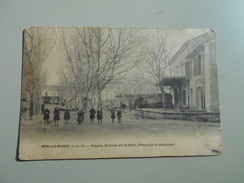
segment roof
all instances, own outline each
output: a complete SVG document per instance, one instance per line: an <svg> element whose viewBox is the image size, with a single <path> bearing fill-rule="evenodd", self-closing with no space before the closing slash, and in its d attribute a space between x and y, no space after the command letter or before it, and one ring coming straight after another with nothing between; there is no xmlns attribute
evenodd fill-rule
<svg viewBox="0 0 244 183"><path fill-rule="evenodd" d="M47 96L52 97L56 97L60 96L60 91L61 87L58 85L45 85L43 90L42 91L42 96L46 96L47 93Z"/></svg>
<svg viewBox="0 0 244 183"><path fill-rule="evenodd" d="M60 94L56 91L50 90L43 90L42 92L42 96L53 97L58 97L59 95ZM47 94L47 95L46 96L46 94Z"/></svg>
<svg viewBox="0 0 244 183"><path fill-rule="evenodd" d="M163 85L166 86L178 85L182 83L183 80L184 82L185 78L184 76L171 76L169 77L165 77L163 80Z"/></svg>
<svg viewBox="0 0 244 183"><path fill-rule="evenodd" d="M175 54L169 62L169 64L173 63L175 60L185 49L189 48L190 45L194 46L193 47L190 51L189 49L189 53L191 53L200 46L206 43L207 42L208 42L215 39L215 32L212 30L208 32L194 38L184 43L181 47Z"/></svg>
<svg viewBox="0 0 244 183"><path fill-rule="evenodd" d="M119 95L115 96L118 98L120 97L124 97L131 98L140 96L143 97L153 97L161 95L161 93L155 93L153 94L126 94L122 96L123 95Z"/></svg>

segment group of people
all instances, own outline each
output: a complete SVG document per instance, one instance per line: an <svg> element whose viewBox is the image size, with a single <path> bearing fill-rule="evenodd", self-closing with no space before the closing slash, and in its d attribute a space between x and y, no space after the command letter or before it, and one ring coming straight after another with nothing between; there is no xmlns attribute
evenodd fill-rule
<svg viewBox="0 0 244 183"><path fill-rule="evenodd" d="M97 110L96 110L92 107L89 112L90 113L90 117L91 123L94 123L95 116L97 118L98 124L102 124L103 118L103 113L101 108L99 106ZM46 106L45 108L45 104L42 104L41 109L41 113L43 116L44 124L48 124L49 123L50 115L50 111ZM117 114L118 123L121 123L122 113L120 109L118 109L116 114L116 109L115 109L114 107L111 111L111 115L112 123L114 123ZM54 114L53 118L54 122L54 126L58 126L59 125L60 115L60 109L57 107L55 107L53 113ZM77 115L77 119L78 125L80 125L85 122L84 121L85 114L82 108L80 110L79 108ZM69 120L71 119L70 113L70 109L66 106L66 108L64 111L64 116L63 118L65 122L65 124L69 124Z"/></svg>
<svg viewBox="0 0 244 183"><path fill-rule="evenodd" d="M97 110L97 111L92 107L89 112L90 112L90 117L91 123L94 123L95 115L97 112L97 116L96 116L98 121L98 125L100 122L102 124L103 117L103 113L101 108L99 106Z"/></svg>
<svg viewBox="0 0 244 183"><path fill-rule="evenodd" d="M44 124L49 124L50 115L50 111L47 107L46 108L44 104L42 104L41 109L41 113L43 116ZM54 116L53 118L54 122L54 126L58 126L58 123L60 119L60 111L58 107L55 107L54 111L53 112ZM64 113L64 117L65 123L70 119L70 116L69 111L68 113Z"/></svg>
<svg viewBox="0 0 244 183"><path fill-rule="evenodd" d="M118 123L122 122L121 121L122 115L122 113L120 109L118 110L117 110L117 115ZM111 115L112 123L114 123L114 119L116 118L115 111L116 113L116 110L113 108L111 111Z"/></svg>
<svg viewBox="0 0 244 183"><path fill-rule="evenodd" d="M95 116L97 117L98 123L99 125L99 123L102 124L103 117L103 113L101 108L99 107L97 110L97 111L93 108L91 108L89 112L90 112L90 117L91 123L94 123ZM112 122L113 124L116 117L115 112L116 114L116 109L114 108L112 108L110 112L111 112L111 116ZM119 108L117 111L118 124L119 123L121 122L122 114L121 110Z"/></svg>

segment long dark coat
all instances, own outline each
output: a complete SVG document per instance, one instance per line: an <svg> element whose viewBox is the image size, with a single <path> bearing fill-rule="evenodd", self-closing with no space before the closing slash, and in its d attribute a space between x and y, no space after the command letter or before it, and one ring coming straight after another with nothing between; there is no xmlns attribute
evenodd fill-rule
<svg viewBox="0 0 244 183"><path fill-rule="evenodd" d="M95 118L95 114L96 112L94 108L91 108L90 111L90 119L94 119Z"/></svg>
<svg viewBox="0 0 244 183"><path fill-rule="evenodd" d="M84 112L83 111L79 111L78 114L77 120L78 122L82 122L84 119Z"/></svg>
<svg viewBox="0 0 244 183"><path fill-rule="evenodd" d="M69 120L70 118L70 110L68 109L67 108L64 112L64 120Z"/></svg>
<svg viewBox="0 0 244 183"><path fill-rule="evenodd" d="M58 108L56 109L55 109L53 113L54 113L54 117L53 120L55 121L60 120L60 112Z"/></svg>
<svg viewBox="0 0 244 183"><path fill-rule="evenodd" d="M49 120L50 117L49 113L50 115L50 110L48 109L44 109L43 114L44 114L43 119L45 120Z"/></svg>
<svg viewBox="0 0 244 183"><path fill-rule="evenodd" d="M117 118L120 119L122 118L122 115L121 110L118 110L117 113Z"/></svg>
<svg viewBox="0 0 244 183"><path fill-rule="evenodd" d="M99 120L103 119L103 115L102 110L99 110L98 108L97 113L97 119Z"/></svg>
<svg viewBox="0 0 244 183"><path fill-rule="evenodd" d="M113 109L111 112L111 119L115 119L116 118L115 113L115 111Z"/></svg>

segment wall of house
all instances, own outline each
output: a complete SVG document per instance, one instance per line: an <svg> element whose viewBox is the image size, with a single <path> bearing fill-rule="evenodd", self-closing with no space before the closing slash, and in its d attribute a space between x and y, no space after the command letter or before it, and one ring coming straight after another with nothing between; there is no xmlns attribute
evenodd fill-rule
<svg viewBox="0 0 244 183"><path fill-rule="evenodd" d="M217 65L216 52L216 42L210 42L208 46L209 52L209 76L210 94L210 111L215 112L219 112L219 100L218 83Z"/></svg>
<svg viewBox="0 0 244 183"><path fill-rule="evenodd" d="M199 44L187 44L175 55L174 59L170 64L170 72L171 76L185 76L186 80L182 83L181 88L178 88L177 92L180 92L180 96L177 95L181 101L179 105L184 106L188 106L192 109L204 109L210 112L219 112L218 104L219 106L218 93L217 66L216 59L216 54L215 50L216 48L215 44L215 40L211 40L203 45ZM171 89L171 93L173 97L173 102L175 101L174 90L176 89ZM184 99L184 92L185 94L185 102Z"/></svg>

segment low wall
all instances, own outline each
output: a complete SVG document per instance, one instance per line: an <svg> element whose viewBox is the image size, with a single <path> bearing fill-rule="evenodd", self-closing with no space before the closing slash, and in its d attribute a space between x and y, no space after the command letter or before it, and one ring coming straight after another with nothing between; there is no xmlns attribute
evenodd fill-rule
<svg viewBox="0 0 244 183"><path fill-rule="evenodd" d="M137 109L136 112L136 116L141 118L156 119L162 119L181 120L191 121L208 122L220 122L220 115L219 113L201 112L202 111L197 112L193 111L195 112L187 111L189 112L171 111L162 111L150 109Z"/></svg>

